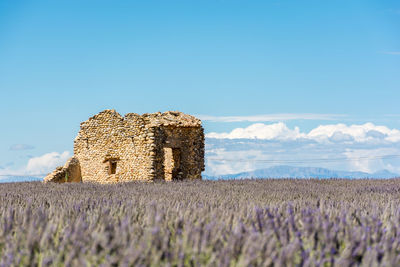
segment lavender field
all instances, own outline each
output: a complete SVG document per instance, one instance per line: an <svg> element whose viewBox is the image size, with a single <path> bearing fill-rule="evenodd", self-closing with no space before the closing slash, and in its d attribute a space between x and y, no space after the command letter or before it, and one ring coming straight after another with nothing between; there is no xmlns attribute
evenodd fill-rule
<svg viewBox="0 0 400 267"><path fill-rule="evenodd" d="M39 182L6 184L0 184L0 266L191 266L396 266L400 265L400 179L384 180L299 180L277 179L271 180L210 181L158 183L131 183L111 185L77 184L43 184Z"/></svg>

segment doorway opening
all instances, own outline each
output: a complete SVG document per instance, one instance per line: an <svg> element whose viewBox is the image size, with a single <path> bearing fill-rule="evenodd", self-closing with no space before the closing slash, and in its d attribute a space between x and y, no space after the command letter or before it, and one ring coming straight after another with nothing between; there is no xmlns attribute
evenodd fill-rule
<svg viewBox="0 0 400 267"><path fill-rule="evenodd" d="M179 148L175 148L165 147L164 150L164 178L167 182L168 181L179 178L178 177L178 173L179 175L180 170L181 152Z"/></svg>

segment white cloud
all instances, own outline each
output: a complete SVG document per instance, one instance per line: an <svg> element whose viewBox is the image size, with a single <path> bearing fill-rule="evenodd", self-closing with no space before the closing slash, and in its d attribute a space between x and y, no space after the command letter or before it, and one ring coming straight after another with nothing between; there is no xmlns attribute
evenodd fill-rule
<svg viewBox="0 0 400 267"><path fill-rule="evenodd" d="M365 172L370 173L385 169L396 173L400 173L400 169L398 166L397 168L390 164L391 158L390 160L390 155L399 155L400 152L399 149L393 148L375 148L371 149L345 149L344 155L348 158L347 162L349 166L349 171L361 171ZM389 156L386 160L385 156ZM398 158L394 160L398 161Z"/></svg>
<svg viewBox="0 0 400 267"><path fill-rule="evenodd" d="M0 176L27 176L31 175L36 176L44 175L54 170L58 166L64 165L67 160L70 156L70 152L68 151L61 152L63 153L53 152L47 153L43 155L37 157L33 157L29 159L27 165L19 169L12 169L8 167L0 169Z"/></svg>
<svg viewBox="0 0 400 267"><path fill-rule="evenodd" d="M29 159L28 163L26 167L26 173L29 174L43 174L47 173L51 171L56 167L64 164L69 157L70 157L70 153L68 151L64 151L63 153L54 152L48 153L38 157L34 157L30 159Z"/></svg>
<svg viewBox="0 0 400 267"><path fill-rule="evenodd" d="M307 138L313 139L319 141L328 139L332 139L333 136L339 134L345 135L354 139L355 142L372 142L383 141L396 142L400 141L400 131L396 129L390 129L385 126L377 126L371 123L368 123L360 125L352 125L348 126L344 124L326 125L322 125L312 130L307 134Z"/></svg>
<svg viewBox="0 0 400 267"><path fill-rule="evenodd" d="M400 173L400 142L396 143L387 142L379 143L337 142L339 143L327 142L316 142L305 139L301 139L283 142L278 140L248 139L212 139L206 138L206 169L205 174L215 176L230 174L282 165L305 167L320 167L333 170L350 171L360 171L371 173L383 170L387 170L394 173Z"/></svg>
<svg viewBox="0 0 400 267"><path fill-rule="evenodd" d="M244 128L237 128L227 133L212 133L206 134L206 174L213 175L229 174L281 165L312 167L321 167L334 170L355 171L361 171L371 173L385 169L395 173L400 173L400 145L400 131L396 129L391 129L385 126L380 126L369 123L357 125L336 124L328 125L321 125L308 132L303 132L297 127L289 128L284 122L269 124L257 123Z"/></svg>
<svg viewBox="0 0 400 267"><path fill-rule="evenodd" d="M270 140L274 139L279 140L295 140L305 135L301 134L298 127L292 130L287 127L283 122L277 123L268 125L260 123L253 124L245 128L237 128L233 130L229 133L211 133L207 134L207 138L217 138L238 139L242 138L255 139L263 139Z"/></svg>
<svg viewBox="0 0 400 267"><path fill-rule="evenodd" d="M271 140L290 141L302 139L306 139L322 143L331 142L331 143L344 142L356 142L363 143L370 142L374 143L379 142L400 142L400 131L396 129L390 129L385 126L377 126L372 123L368 123L360 125L349 125L341 124L321 125L307 133L302 133L298 127L291 129L283 122L278 123L270 124L255 123L245 128L237 128L228 133L217 133L213 132L206 135L208 138L231 139L258 139Z"/></svg>
<svg viewBox="0 0 400 267"><path fill-rule="evenodd" d="M263 157L263 151L251 149L247 150L238 150L233 153L227 149L223 148L207 150L207 155L213 155L213 157L211 158L207 156L206 159L206 163L208 170L208 174L215 175L232 174L242 172L250 171L254 169L254 164L250 159L258 158ZM213 158L224 159L229 159L229 162L217 160L213 160ZM245 159L248 161L241 161L241 159Z"/></svg>
<svg viewBox="0 0 400 267"><path fill-rule="evenodd" d="M217 122L246 122L244 121L253 122L275 122L279 121L300 120L336 120L345 117L345 115L335 114L314 114L310 113L298 114L293 114L287 113L289 114L266 114L262 115L242 116L219 116L201 115L197 115L197 117L204 121Z"/></svg>

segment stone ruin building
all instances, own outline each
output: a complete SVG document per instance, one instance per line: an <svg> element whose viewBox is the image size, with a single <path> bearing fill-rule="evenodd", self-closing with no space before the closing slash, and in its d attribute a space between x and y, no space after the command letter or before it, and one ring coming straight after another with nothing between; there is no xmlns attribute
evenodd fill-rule
<svg viewBox="0 0 400 267"><path fill-rule="evenodd" d="M139 180L153 181L157 179L166 181L184 179L201 179L201 173L204 169L204 132L200 120L192 116L179 112L169 112L138 115L134 113L127 114L123 117L114 110L105 110L81 123L79 132L74 141L74 155L63 167L59 167L50 174L46 176L44 181L63 182L88 182L111 183Z"/></svg>

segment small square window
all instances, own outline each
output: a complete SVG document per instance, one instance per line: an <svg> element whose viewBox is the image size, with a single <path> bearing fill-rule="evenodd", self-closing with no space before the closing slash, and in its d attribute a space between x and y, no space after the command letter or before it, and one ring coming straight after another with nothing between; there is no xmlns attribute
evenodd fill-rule
<svg viewBox="0 0 400 267"><path fill-rule="evenodd" d="M115 161L111 161L110 159L109 164L110 162L109 170L109 174L116 174L117 162Z"/></svg>

